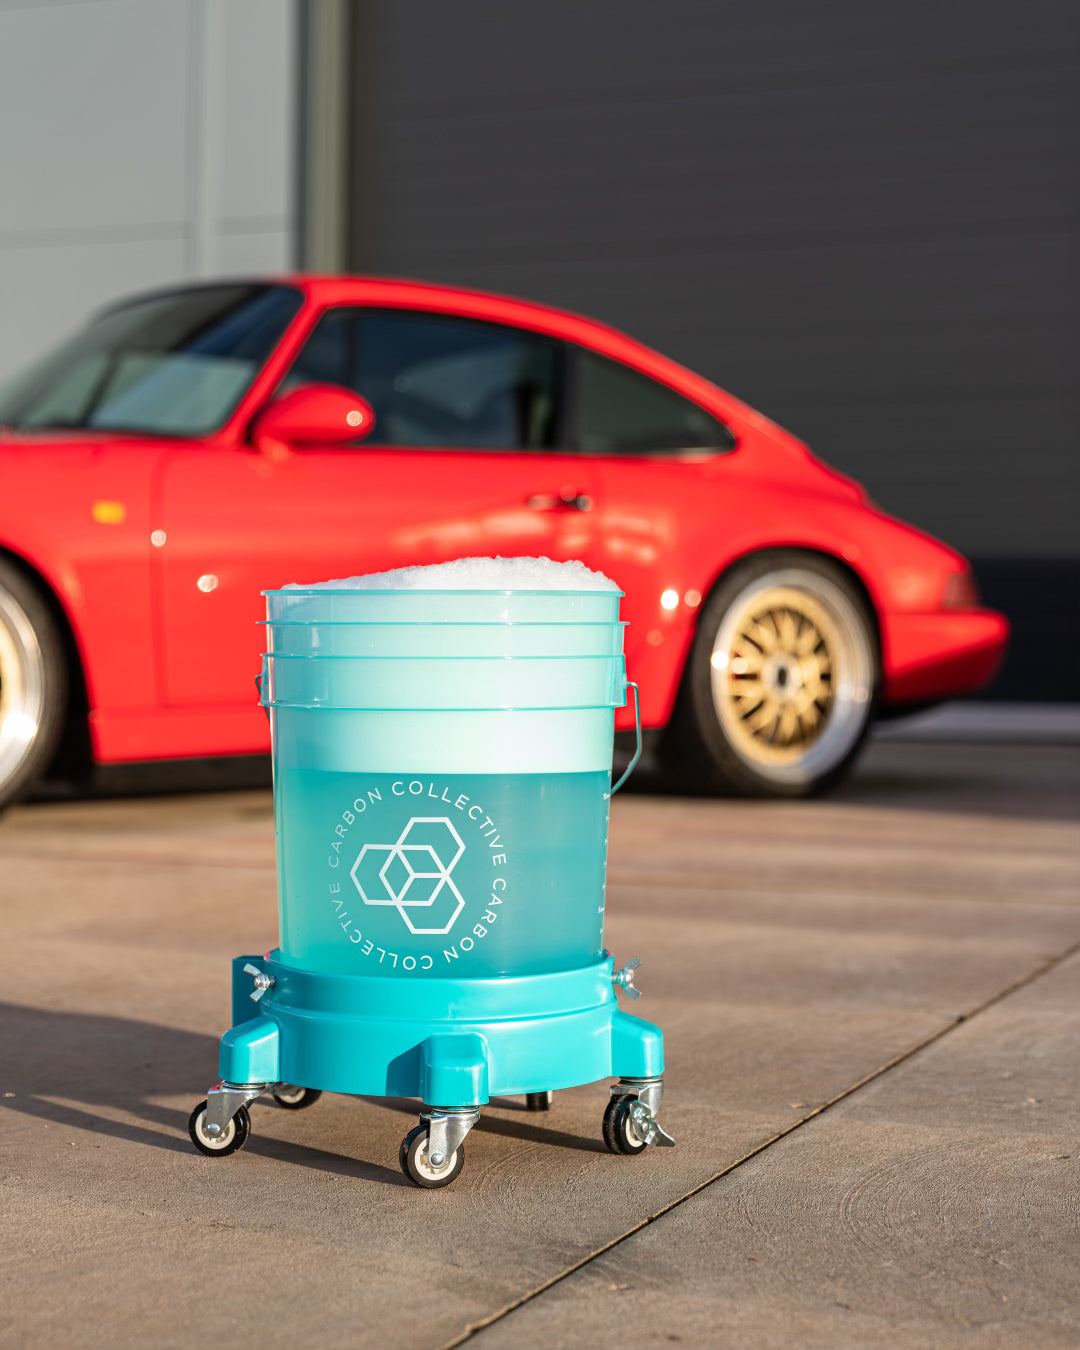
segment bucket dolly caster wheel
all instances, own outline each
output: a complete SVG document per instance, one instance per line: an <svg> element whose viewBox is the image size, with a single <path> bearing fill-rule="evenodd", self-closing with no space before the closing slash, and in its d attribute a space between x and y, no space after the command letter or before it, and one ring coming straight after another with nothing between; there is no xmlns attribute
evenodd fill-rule
<svg viewBox="0 0 1080 1350"><path fill-rule="evenodd" d="M643 1153L650 1144L666 1147L674 1146L675 1140L664 1131L655 1119L663 1094L663 1078L645 1079L623 1079L612 1086L610 1099L603 1117L603 1136L605 1144L612 1153L633 1156Z"/></svg>
<svg viewBox="0 0 1080 1350"><path fill-rule="evenodd" d="M307 1088L285 1083L278 1083L269 1089L269 1094L280 1107L290 1110L296 1110L305 1109L315 1104L320 1098L322 1094L321 1090Z"/></svg>
<svg viewBox="0 0 1080 1350"><path fill-rule="evenodd" d="M207 1100L196 1106L189 1119L188 1125L189 1135L196 1149L208 1157L225 1157L238 1151L245 1145L250 1133L250 1116L246 1105L267 1090L267 1084L243 1085L221 1083L209 1090Z"/></svg>
<svg viewBox="0 0 1080 1350"><path fill-rule="evenodd" d="M406 1134L400 1145L399 1160L402 1171L416 1186L427 1189L442 1188L452 1183L462 1171L464 1164L464 1138L479 1119L479 1111L473 1108L460 1109L435 1109L421 1113L420 1124Z"/></svg>
<svg viewBox="0 0 1080 1350"><path fill-rule="evenodd" d="M533 1112L544 1112L551 1109L554 1095L552 1091L525 1093L526 1110Z"/></svg>

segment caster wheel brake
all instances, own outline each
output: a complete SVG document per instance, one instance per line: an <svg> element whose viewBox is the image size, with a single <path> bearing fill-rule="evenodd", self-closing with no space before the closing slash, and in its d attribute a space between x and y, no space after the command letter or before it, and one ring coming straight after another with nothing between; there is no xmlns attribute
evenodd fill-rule
<svg viewBox="0 0 1080 1350"><path fill-rule="evenodd" d="M231 1155L243 1147L250 1133L250 1117L246 1106L241 1106L218 1135L214 1135L208 1132L207 1119L207 1102L203 1101L193 1111L189 1120L189 1135L196 1148L205 1155L211 1157L221 1157Z"/></svg>

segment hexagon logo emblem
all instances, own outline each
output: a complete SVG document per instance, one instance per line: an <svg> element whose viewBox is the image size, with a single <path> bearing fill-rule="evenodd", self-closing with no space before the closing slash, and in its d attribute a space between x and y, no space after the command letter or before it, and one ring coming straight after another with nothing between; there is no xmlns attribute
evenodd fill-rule
<svg viewBox="0 0 1080 1350"><path fill-rule="evenodd" d="M417 935L444 935L449 933L466 903L450 876L465 850L465 845L447 817L413 817L395 843L389 844L364 844L349 873L364 903L371 906L394 906L410 932Z"/></svg>

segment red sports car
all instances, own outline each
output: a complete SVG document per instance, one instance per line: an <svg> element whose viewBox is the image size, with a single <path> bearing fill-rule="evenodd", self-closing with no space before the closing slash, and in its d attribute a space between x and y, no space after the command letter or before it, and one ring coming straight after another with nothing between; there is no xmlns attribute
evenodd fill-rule
<svg viewBox="0 0 1080 1350"><path fill-rule="evenodd" d="M740 793L799 797L831 783L852 763L875 712L889 713L974 689L996 670L1008 633L1003 616L979 608L968 565L956 552L878 510L858 485L818 462L802 443L715 385L612 329L568 313L498 296L387 280L297 277L191 286L133 298L110 309L0 395L0 802L10 800L63 755L103 763L259 753L268 749L268 728L254 696L264 588L471 555L523 554L580 559L624 588L629 675L641 685L643 722L687 782Z"/></svg>

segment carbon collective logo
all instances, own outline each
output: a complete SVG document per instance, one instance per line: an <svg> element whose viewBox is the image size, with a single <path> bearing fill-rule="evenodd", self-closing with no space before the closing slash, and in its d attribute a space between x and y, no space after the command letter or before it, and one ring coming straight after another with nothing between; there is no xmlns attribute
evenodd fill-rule
<svg viewBox="0 0 1080 1350"><path fill-rule="evenodd" d="M362 960L405 973L453 969L456 962L503 928L508 903L512 905L512 858L499 826L462 779L398 778L385 775L356 782L352 801L335 815L328 840L325 881L334 922ZM411 814L419 809L443 811L440 815Z"/></svg>
<svg viewBox="0 0 1080 1350"><path fill-rule="evenodd" d="M412 817L393 844L364 844L349 874L366 906L393 906L410 932L414 934L444 935L450 932L466 904L451 875L465 851L465 845L448 817Z"/></svg>

